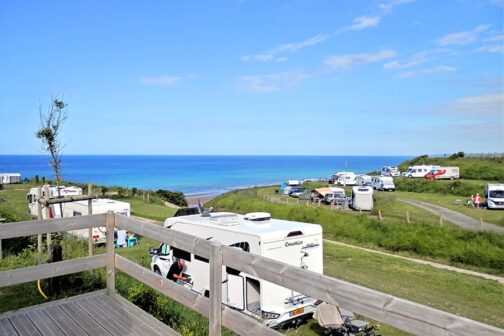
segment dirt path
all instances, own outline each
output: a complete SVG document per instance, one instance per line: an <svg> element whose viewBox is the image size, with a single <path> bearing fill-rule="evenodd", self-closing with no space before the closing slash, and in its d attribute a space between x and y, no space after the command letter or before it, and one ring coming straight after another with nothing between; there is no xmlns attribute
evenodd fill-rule
<svg viewBox="0 0 504 336"><path fill-rule="evenodd" d="M442 269L452 271L459 273L470 275L490 280L496 281L504 285L504 277L501 277L469 270L447 265L415 258L407 257L389 253L384 252L361 247L347 244L335 241L324 239L324 242L331 244L343 246L360 250L367 252L379 254L409 261L419 264L429 265L433 267L438 269Z"/></svg>
<svg viewBox="0 0 504 336"><path fill-rule="evenodd" d="M397 200L404 203L415 206L430 212L436 215L441 216L445 219L453 224L466 229L475 230L485 230L494 232L499 233L504 233L504 228L497 225L484 222L480 223L480 221L473 218L460 213L440 206L417 200L408 199L402 198L398 198Z"/></svg>

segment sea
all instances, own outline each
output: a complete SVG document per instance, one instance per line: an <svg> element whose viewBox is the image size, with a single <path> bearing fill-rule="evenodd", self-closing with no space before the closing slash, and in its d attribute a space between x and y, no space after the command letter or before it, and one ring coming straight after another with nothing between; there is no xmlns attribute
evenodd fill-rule
<svg viewBox="0 0 504 336"><path fill-rule="evenodd" d="M165 189L183 191L187 196L217 195L231 190L253 186L276 184L289 179L326 179L336 172L345 170L357 173L366 173L380 170L382 166L395 166L412 157L406 156L215 156L151 155L147 156L137 155L63 155L62 160L62 176L65 181L85 183L91 182L98 185L133 187L152 190ZM31 178L37 175L41 178L54 179L49 163L49 157L45 155L0 155L0 172L21 173L23 178Z"/></svg>

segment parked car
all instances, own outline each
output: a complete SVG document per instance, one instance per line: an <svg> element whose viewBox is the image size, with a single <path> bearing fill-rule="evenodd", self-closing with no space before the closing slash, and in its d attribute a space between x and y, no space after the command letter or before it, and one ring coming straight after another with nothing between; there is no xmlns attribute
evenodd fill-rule
<svg viewBox="0 0 504 336"><path fill-rule="evenodd" d="M331 192L325 194L323 200L324 203L329 204L338 200L342 200L346 199L345 192L346 191L342 188L331 188Z"/></svg>
<svg viewBox="0 0 504 336"><path fill-rule="evenodd" d="M304 187L296 187L292 188L289 194L290 197L298 198L304 193L305 189Z"/></svg>

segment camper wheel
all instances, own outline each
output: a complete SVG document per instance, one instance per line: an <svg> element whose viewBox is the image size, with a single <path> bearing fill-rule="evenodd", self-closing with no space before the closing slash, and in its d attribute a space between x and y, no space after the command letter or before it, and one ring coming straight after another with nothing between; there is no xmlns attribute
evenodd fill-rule
<svg viewBox="0 0 504 336"><path fill-rule="evenodd" d="M154 272L159 275L162 275L160 270L156 265L154 268Z"/></svg>

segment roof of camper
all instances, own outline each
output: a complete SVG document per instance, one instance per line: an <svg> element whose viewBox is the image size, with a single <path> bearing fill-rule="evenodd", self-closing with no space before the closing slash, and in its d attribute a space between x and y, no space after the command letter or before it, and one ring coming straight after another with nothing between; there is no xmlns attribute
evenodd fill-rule
<svg viewBox="0 0 504 336"><path fill-rule="evenodd" d="M112 204L119 205L127 205L129 206L130 204L126 202L109 199L102 199L98 198L100 199L92 199L92 205L95 206L103 206ZM84 206L88 206L88 200L84 200L82 201L75 201L71 203L73 203Z"/></svg>
<svg viewBox="0 0 504 336"><path fill-rule="evenodd" d="M254 221L246 220L245 216L226 212L210 213L210 216L203 216L199 214L186 216L168 218L165 222L165 226L170 226L174 224L183 224L185 223L217 228L227 231L243 233L261 237L266 239L270 238L287 237L288 234L294 231L302 231L303 234L315 234L322 233L322 229L320 225L271 218L270 220L262 221ZM223 218L227 219L223 221L218 220Z"/></svg>

